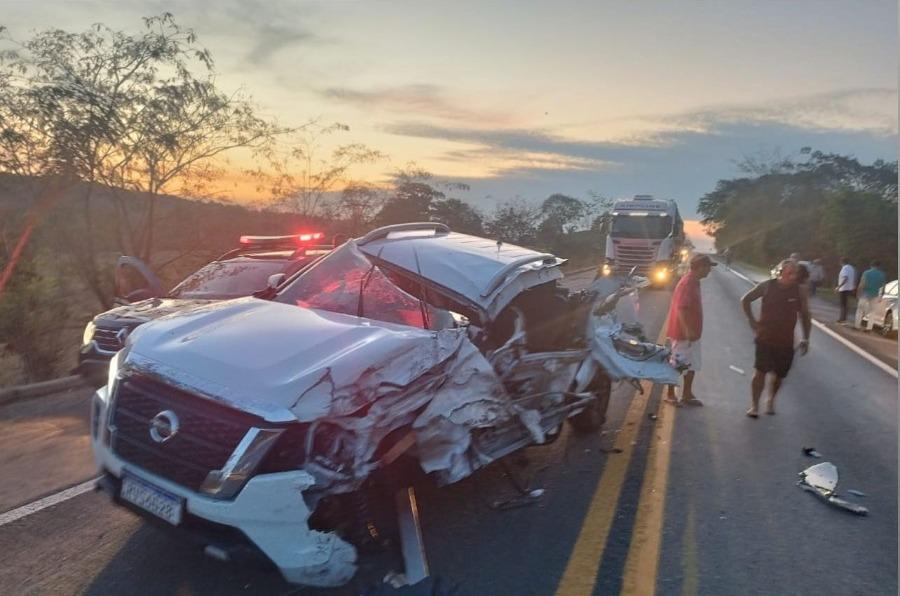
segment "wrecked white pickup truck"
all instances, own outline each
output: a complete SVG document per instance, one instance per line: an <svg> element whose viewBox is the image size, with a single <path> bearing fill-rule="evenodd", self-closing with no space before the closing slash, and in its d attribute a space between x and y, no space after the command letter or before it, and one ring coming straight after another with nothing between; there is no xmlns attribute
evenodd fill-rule
<svg viewBox="0 0 900 596"><path fill-rule="evenodd" d="M659 382L677 382L665 348L626 338L596 290L570 294L558 286L562 258L451 231L440 223L390 225L344 244L271 294L197 306L140 326L111 362L108 385L95 393L92 403L92 447L103 476L99 484L120 504L152 519L188 530L207 545L207 552L225 559L240 543L271 560L289 582L321 586L345 584L354 574L361 537L374 532L366 512L383 487L402 488L409 468L431 476L439 484L452 483L525 446L552 441L567 418L577 431L595 431L604 423L612 378L649 378Z"/></svg>

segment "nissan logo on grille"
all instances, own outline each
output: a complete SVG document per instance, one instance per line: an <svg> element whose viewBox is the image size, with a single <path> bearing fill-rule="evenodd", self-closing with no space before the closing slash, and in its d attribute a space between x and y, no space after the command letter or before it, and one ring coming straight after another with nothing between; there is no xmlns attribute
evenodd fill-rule
<svg viewBox="0 0 900 596"><path fill-rule="evenodd" d="M176 435L179 429L179 421L177 416L172 410L166 410L157 414L150 422L150 428L149 430L151 438L156 442L161 444L167 441Z"/></svg>

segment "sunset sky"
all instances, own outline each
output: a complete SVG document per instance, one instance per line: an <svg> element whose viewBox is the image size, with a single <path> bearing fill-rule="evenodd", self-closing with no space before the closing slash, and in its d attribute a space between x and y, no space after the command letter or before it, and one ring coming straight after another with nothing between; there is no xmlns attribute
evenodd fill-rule
<svg viewBox="0 0 900 596"><path fill-rule="evenodd" d="M169 2L5 1L1 21L16 38L26 38L31 30L53 27L78 30L98 21L115 28L138 31L141 17L171 11L181 25L193 28L214 57L222 89L246 88L265 113L291 125L316 117L348 124L352 129L339 140L363 142L388 154L391 160L357 170L355 175L378 183L392 169L412 161L442 177L470 184L472 190L459 196L489 211L498 203L517 196L536 202L557 191L585 199L589 190L613 197L649 193L678 200L686 218L696 218L696 201L722 178L737 175L734 160L774 152L793 155L803 146L855 155L865 161L897 158L897 6L895 0L759 2L545 2L481 1L285 2L263 1Z"/></svg>

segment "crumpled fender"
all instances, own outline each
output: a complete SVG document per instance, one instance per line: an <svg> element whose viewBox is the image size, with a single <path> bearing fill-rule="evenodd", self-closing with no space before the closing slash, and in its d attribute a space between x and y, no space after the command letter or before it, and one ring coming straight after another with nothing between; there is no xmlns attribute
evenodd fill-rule
<svg viewBox="0 0 900 596"><path fill-rule="evenodd" d="M622 332L622 326L607 316L596 317L590 348L592 357L603 369L612 380L640 379L662 384L678 384L681 374L677 365L673 366L671 362L671 352L667 347L649 342L641 342L628 336ZM624 356L615 346L615 338L627 341L638 352L644 351L644 355L636 356Z"/></svg>

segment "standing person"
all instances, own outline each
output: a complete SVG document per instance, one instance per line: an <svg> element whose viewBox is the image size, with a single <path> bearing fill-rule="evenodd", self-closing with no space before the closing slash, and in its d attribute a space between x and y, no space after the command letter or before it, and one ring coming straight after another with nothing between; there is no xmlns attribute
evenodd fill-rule
<svg viewBox="0 0 900 596"><path fill-rule="evenodd" d="M838 283L835 289L839 294L841 307L840 316L837 322L840 324L845 324L846 320L849 302L850 298L854 293L856 289L856 272L854 268L847 257L842 257L841 262L842 266L838 276Z"/></svg>
<svg viewBox="0 0 900 596"><path fill-rule="evenodd" d="M725 259L726 266L730 267L732 260L732 254L731 249L732 248L728 247L724 250L723 255Z"/></svg>
<svg viewBox="0 0 900 596"><path fill-rule="evenodd" d="M743 310L756 337L755 370L751 387L752 403L746 414L753 418L758 417L759 401L766 383L768 373L773 373L766 414L775 414L775 398L783 380L787 375L793 360L796 321L800 314L803 337L797 348L802 356L808 351L811 320L806 291L798 282L798 264L791 259L781 262L779 278L762 281L741 298ZM754 319L751 304L756 300L762 298L760 320Z"/></svg>
<svg viewBox="0 0 900 596"><path fill-rule="evenodd" d="M810 296L815 296L818 285L824 281L824 269L822 265L821 260L817 258L811 263L809 272L810 276L809 280Z"/></svg>
<svg viewBox="0 0 900 596"><path fill-rule="evenodd" d="M673 294L666 324L667 336L672 341L672 354L675 359L687 365L687 369L684 375L681 403L677 401L674 384L668 386L666 401L674 405L703 406L702 402L693 394L692 386L696 372L700 370L701 362L701 347L700 343L703 322L700 280L708 276L712 267L718 265L706 255L698 254L691 258L689 271L677 284Z"/></svg>
<svg viewBox="0 0 900 596"><path fill-rule="evenodd" d="M871 267L862 273L859 286L857 292L857 307L855 319L855 327L860 330L863 318L866 318L866 331L872 330L873 322L870 316L874 300L878 297L879 290L885 285L886 277L884 273L880 268L880 261L874 259L869 266Z"/></svg>

